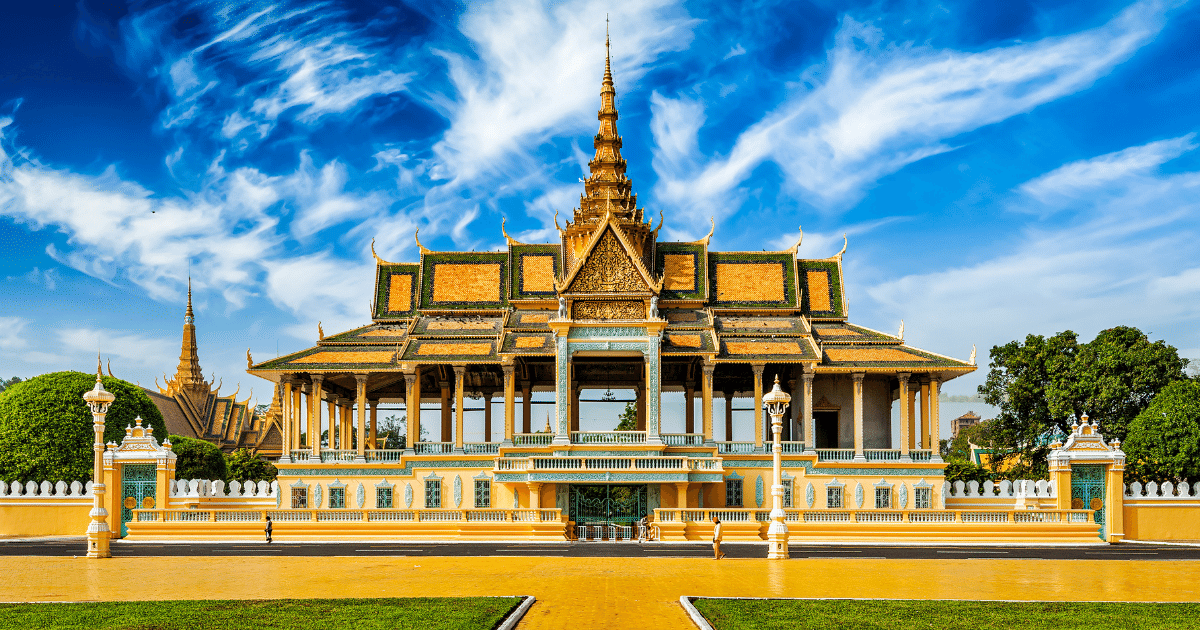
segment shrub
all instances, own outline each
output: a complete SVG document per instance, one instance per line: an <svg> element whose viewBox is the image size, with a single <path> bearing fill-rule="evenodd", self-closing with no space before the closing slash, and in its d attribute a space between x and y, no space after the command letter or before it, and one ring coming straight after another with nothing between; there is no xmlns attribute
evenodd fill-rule
<svg viewBox="0 0 1200 630"><path fill-rule="evenodd" d="M250 452L242 447L226 457L228 480L249 481L274 481L278 474L277 470L274 464Z"/></svg>
<svg viewBox="0 0 1200 630"><path fill-rule="evenodd" d="M207 441L171 434L170 439L177 456L175 478L180 479L227 480L227 466L224 454L218 447Z"/></svg>
<svg viewBox="0 0 1200 630"><path fill-rule="evenodd" d="M46 374L8 386L0 399L0 479L7 481L85 481L92 479L93 459L93 419L82 396L95 385L96 375L67 371ZM107 413L104 442L122 442L127 427L140 415L144 426L151 428L158 439L165 437L167 432L161 413L140 387L113 377L102 377L103 386L117 397Z"/></svg>
<svg viewBox="0 0 1200 630"><path fill-rule="evenodd" d="M966 483L973 480L977 481L981 484L985 481L991 479L991 473L986 468L964 460L948 460L944 473L946 481L953 483L960 480Z"/></svg>
<svg viewBox="0 0 1200 630"><path fill-rule="evenodd" d="M1147 408L1130 423L1126 441L1120 446L1127 456L1126 476L1131 480L1150 481L1200 480L1200 382L1193 380L1173 382L1158 393Z"/></svg>

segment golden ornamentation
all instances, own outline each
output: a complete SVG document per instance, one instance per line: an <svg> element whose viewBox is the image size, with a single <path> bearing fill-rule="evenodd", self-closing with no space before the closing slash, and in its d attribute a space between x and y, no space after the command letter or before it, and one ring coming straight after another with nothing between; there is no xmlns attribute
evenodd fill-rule
<svg viewBox="0 0 1200 630"><path fill-rule="evenodd" d="M522 314L519 319L520 323L548 323L550 316L548 313L534 313L532 314Z"/></svg>
<svg viewBox="0 0 1200 630"><path fill-rule="evenodd" d="M832 310L829 285L829 272L825 270L811 270L807 272L807 284L809 295L809 307L810 311L828 311Z"/></svg>
<svg viewBox="0 0 1200 630"><path fill-rule="evenodd" d="M337 363L354 364L391 363L395 355L395 351L345 351L341 352L329 351L322 351L303 357L299 357L288 362L292 364L314 364Z"/></svg>
<svg viewBox="0 0 1200 630"><path fill-rule="evenodd" d="M828 348L824 351L832 361L845 362L926 362L930 359L893 348Z"/></svg>
<svg viewBox="0 0 1200 630"><path fill-rule="evenodd" d="M432 321L426 326L426 330L489 330L493 329L493 325L488 322L474 322L470 321L466 322L454 321Z"/></svg>
<svg viewBox="0 0 1200 630"><path fill-rule="evenodd" d="M717 263L716 268L716 300L727 302L783 302L786 296L784 284L783 267L777 263Z"/></svg>
<svg viewBox="0 0 1200 630"><path fill-rule="evenodd" d="M700 334L668 334L667 337L670 344L674 346L694 348L700 348L703 346Z"/></svg>
<svg viewBox="0 0 1200 630"><path fill-rule="evenodd" d="M569 292L642 292L650 290L613 232L606 231L585 262L570 287Z"/></svg>
<svg viewBox="0 0 1200 630"><path fill-rule="evenodd" d="M375 329L377 330L372 330L361 333L359 336L364 337L391 337L402 336L405 334L403 330Z"/></svg>
<svg viewBox="0 0 1200 630"><path fill-rule="evenodd" d="M821 337L850 336L861 336L861 333L852 329L842 328L819 328L815 330Z"/></svg>
<svg viewBox="0 0 1200 630"><path fill-rule="evenodd" d="M554 291L554 257L549 255L525 255L521 257L522 290L526 292L549 292Z"/></svg>
<svg viewBox="0 0 1200 630"><path fill-rule="evenodd" d="M135 497L126 497L124 500L124 507L131 510L137 508L137 502Z"/></svg>
<svg viewBox="0 0 1200 630"><path fill-rule="evenodd" d="M669 290L675 290L692 291L695 287L695 265L696 257L692 254L664 254L664 276L663 288Z"/></svg>
<svg viewBox="0 0 1200 630"><path fill-rule="evenodd" d="M142 509L153 509L155 505L155 501L153 497L149 496L143 497L142 505Z"/></svg>
<svg viewBox="0 0 1200 630"><path fill-rule="evenodd" d="M666 314L666 318L668 322L695 322L699 320L698 315L693 311L668 311Z"/></svg>
<svg viewBox="0 0 1200 630"><path fill-rule="evenodd" d="M1090 506L1090 510L1097 511L1103 509L1103 500L1097 497L1091 498Z"/></svg>
<svg viewBox="0 0 1200 630"><path fill-rule="evenodd" d="M392 274L389 279L388 304L388 311L393 312L407 312L411 310L412 306L412 290L413 276L406 273L404 274Z"/></svg>
<svg viewBox="0 0 1200 630"><path fill-rule="evenodd" d="M640 301L580 301L572 304L573 319L615 319L626 320L645 319L645 304Z"/></svg>
<svg viewBox="0 0 1200 630"><path fill-rule="evenodd" d="M433 302L500 302L500 284L501 276L499 263L483 263L461 264L440 263L433 265Z"/></svg>
<svg viewBox="0 0 1200 630"><path fill-rule="evenodd" d="M1084 503L1082 498L1077 497L1072 499L1072 509L1078 510L1080 509L1084 509Z"/></svg>
<svg viewBox="0 0 1200 630"><path fill-rule="evenodd" d="M725 345L729 354L745 355L762 354L785 355L805 355L805 348L795 341L751 342L747 341L743 342L727 341Z"/></svg>
<svg viewBox="0 0 1200 630"><path fill-rule="evenodd" d="M724 327L734 328L757 329L767 329L790 328L792 324L786 320L765 320L742 318L724 318L722 321Z"/></svg>
<svg viewBox="0 0 1200 630"><path fill-rule="evenodd" d="M545 346L545 338L538 336L518 336L515 341L514 347L520 349L537 348L541 348Z"/></svg>
<svg viewBox="0 0 1200 630"><path fill-rule="evenodd" d="M425 356L434 355L487 355L491 353L492 347L491 343L421 343L416 354Z"/></svg>

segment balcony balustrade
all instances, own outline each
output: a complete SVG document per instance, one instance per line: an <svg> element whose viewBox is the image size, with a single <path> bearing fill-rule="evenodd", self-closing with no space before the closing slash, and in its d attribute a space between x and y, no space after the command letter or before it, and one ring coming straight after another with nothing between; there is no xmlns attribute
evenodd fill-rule
<svg viewBox="0 0 1200 630"><path fill-rule="evenodd" d="M605 445L622 444L643 444L647 442L647 431L572 431L570 440L575 444L601 444Z"/></svg>
<svg viewBox="0 0 1200 630"><path fill-rule="evenodd" d="M750 442L716 441L718 454L732 454L753 453L755 450L755 442Z"/></svg>
<svg viewBox="0 0 1200 630"><path fill-rule="evenodd" d="M353 449L323 449L320 454L321 462L354 462L357 456L357 451Z"/></svg>
<svg viewBox="0 0 1200 630"><path fill-rule="evenodd" d="M549 433L518 433L513 435L513 444L516 446L545 446L550 445L553 439L554 435Z"/></svg>
<svg viewBox="0 0 1200 630"><path fill-rule="evenodd" d="M403 451L402 449L369 449L364 452L367 462L391 462L396 463L400 462Z"/></svg>
<svg viewBox="0 0 1200 630"><path fill-rule="evenodd" d="M818 456L818 461L850 461L854 459L855 453L855 449L816 449Z"/></svg>
<svg viewBox="0 0 1200 630"><path fill-rule="evenodd" d="M417 454L449 454L453 452L454 442L418 442L414 444L414 452Z"/></svg>
<svg viewBox="0 0 1200 630"><path fill-rule="evenodd" d="M498 454L500 444L495 442L466 442L463 447L465 454Z"/></svg>
<svg viewBox="0 0 1200 630"><path fill-rule="evenodd" d="M678 434L670 433L660 434L664 444L668 446L703 446L704 442L704 435L693 433L682 433Z"/></svg>
<svg viewBox="0 0 1200 630"><path fill-rule="evenodd" d="M686 472L723 472L721 458L661 457L555 457L495 458L494 472L592 471L622 471L645 472L665 471Z"/></svg>

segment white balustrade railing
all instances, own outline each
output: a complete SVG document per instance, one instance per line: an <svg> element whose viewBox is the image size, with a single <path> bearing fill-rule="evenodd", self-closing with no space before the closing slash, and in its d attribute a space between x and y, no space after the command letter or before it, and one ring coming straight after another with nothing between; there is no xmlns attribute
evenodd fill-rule
<svg viewBox="0 0 1200 630"><path fill-rule="evenodd" d="M92 497L92 489L93 483L89 481L85 483L78 481L67 482L62 480L54 482L46 481L38 482L30 481L23 483L16 481L8 483L0 482L0 497L9 498L75 498Z"/></svg>
<svg viewBox="0 0 1200 630"><path fill-rule="evenodd" d="M931 449L912 449L909 453L911 460L915 462L926 462L931 461L933 452Z"/></svg>
<svg viewBox="0 0 1200 630"><path fill-rule="evenodd" d="M755 452L755 442L721 441L716 442L718 454L728 454L751 453Z"/></svg>
<svg viewBox="0 0 1200 630"><path fill-rule="evenodd" d="M506 457L494 458L494 472L563 471L606 471L610 470L631 471L723 471L721 458L692 458L681 456L645 456L643 457L538 457L518 458Z"/></svg>
<svg viewBox="0 0 1200 630"><path fill-rule="evenodd" d="M237 510L227 509L205 510L179 510L163 509L134 510L134 521L141 523L153 522L164 523L223 522L227 523L264 522L267 516L277 523L330 522L536 522L548 523L562 522L561 510L556 508L524 509L342 509L331 508L316 510L307 509L295 510Z"/></svg>
<svg viewBox="0 0 1200 630"><path fill-rule="evenodd" d="M944 494L947 499L1004 498L1030 497L1039 498L1052 498L1057 496L1055 482L1046 480L1018 480L1014 481L1004 480L998 482L986 481L981 484L975 480L965 482L960 480L951 483L944 483Z"/></svg>
<svg viewBox="0 0 1200 630"><path fill-rule="evenodd" d="M572 431L570 440L575 444L642 444L647 442L647 431Z"/></svg>
<svg viewBox="0 0 1200 630"><path fill-rule="evenodd" d="M804 442L800 441L781 441L781 452L784 454L799 454L804 452Z"/></svg>
<svg viewBox="0 0 1200 630"><path fill-rule="evenodd" d="M1192 484L1185 480L1178 482L1150 482L1144 485L1139 482L1135 482L1125 485L1124 496L1128 499L1163 499L1200 501L1200 481Z"/></svg>
<svg viewBox="0 0 1200 630"><path fill-rule="evenodd" d="M863 453L867 461L877 462L878 461L899 461L901 457L901 452L897 449L864 449Z"/></svg>
<svg viewBox="0 0 1200 630"><path fill-rule="evenodd" d="M290 457L293 462L308 462L312 457L312 453L311 449L297 449L290 451Z"/></svg>
<svg viewBox="0 0 1200 630"><path fill-rule="evenodd" d="M353 449L322 449L321 454L321 462L354 462L357 456L357 451Z"/></svg>
<svg viewBox="0 0 1200 630"><path fill-rule="evenodd" d="M194 480L173 480L168 483L168 493L170 498L196 498L207 497L220 498L224 497L241 498L274 499L278 490L278 481L243 481L233 480L227 484L222 480Z"/></svg>
<svg viewBox="0 0 1200 630"><path fill-rule="evenodd" d="M904 510L881 509L877 510L815 510L785 509L785 520L794 523L839 523L904 524L948 523L965 524L986 524L1005 523L1014 525L1091 523L1093 512L1089 510L938 510L934 509ZM771 520L769 511L755 508L693 509L677 509L662 508L654 510L654 521L658 523L682 522L687 523L711 523L712 517L716 516L723 522L750 522L767 523Z"/></svg>
<svg viewBox="0 0 1200 630"><path fill-rule="evenodd" d="M702 446L704 443L704 435L693 433L663 433L660 436L664 444L668 446Z"/></svg>
<svg viewBox="0 0 1200 630"><path fill-rule="evenodd" d="M454 442L418 442L414 444L414 452L417 454L448 454L453 452Z"/></svg>
<svg viewBox="0 0 1200 630"><path fill-rule="evenodd" d="M403 449L369 449L365 451L365 457L368 462L400 462L403 453Z"/></svg>
<svg viewBox="0 0 1200 630"><path fill-rule="evenodd" d="M824 449L818 448L816 450L818 457L818 461L850 461L854 459L855 453L855 449Z"/></svg>
<svg viewBox="0 0 1200 630"><path fill-rule="evenodd" d="M551 445L554 435L550 433L517 433L513 435L513 444L516 446L546 446Z"/></svg>
<svg viewBox="0 0 1200 630"><path fill-rule="evenodd" d="M498 454L500 444L495 442L466 442L463 447L465 454Z"/></svg>

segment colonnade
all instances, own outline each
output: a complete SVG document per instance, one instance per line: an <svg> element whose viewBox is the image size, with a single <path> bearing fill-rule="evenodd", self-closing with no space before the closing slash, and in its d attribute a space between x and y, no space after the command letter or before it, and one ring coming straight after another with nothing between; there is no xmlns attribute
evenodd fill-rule
<svg viewBox="0 0 1200 630"><path fill-rule="evenodd" d="M323 415L330 420L329 450L354 451L355 460L365 460L365 450L378 448L376 443L379 399L367 396L367 374L355 374L356 389L354 399L325 392L323 374L315 373L305 382L288 375L281 379L284 457L303 449L319 459L321 450L320 437ZM907 372L895 375L899 384L900 424L900 461L911 461L911 451L923 446L934 451L932 456L937 462L940 437L938 400L941 380L937 374L915 376ZM703 363L699 383L684 383L684 433L703 435L704 445L715 445L713 421L715 363ZM503 379L504 437L501 445L511 445L515 434L532 434L532 382L517 379L513 364L502 365ZM464 448L465 365L452 366L454 382L439 382L441 405L441 441L460 453ZM813 451L816 447L813 401L813 382L817 374L807 364L790 384L793 391L793 420L799 435L793 436L789 425L787 437L801 437L805 450ZM405 406L410 410L406 442L409 452L420 439L421 367L416 367L403 374ZM660 388L647 377L647 384L637 386L638 430L647 431L649 444L659 441L660 417L648 417L659 412L659 404L651 404L649 396L660 396ZM851 374L854 439L854 461L865 461L863 405L864 371ZM753 450L764 451L766 415L763 410L763 382L766 364L756 363L750 365L753 374L754 418ZM570 431L579 431L579 396L583 385L571 381L568 392L565 408L558 411L569 420L552 428L556 443L570 443ZM725 392L725 435L728 442L733 433L733 392ZM492 424L492 392L484 392L484 434L490 440ZM693 400L697 392L701 399L700 431L696 431ZM519 425L515 408L518 385L522 400ZM306 425L307 443L301 444L301 427Z"/></svg>

